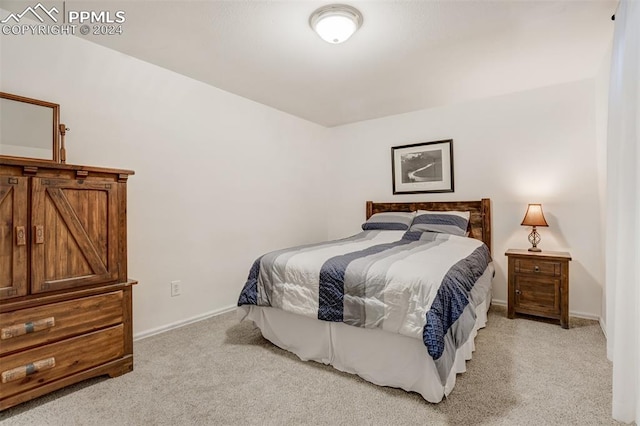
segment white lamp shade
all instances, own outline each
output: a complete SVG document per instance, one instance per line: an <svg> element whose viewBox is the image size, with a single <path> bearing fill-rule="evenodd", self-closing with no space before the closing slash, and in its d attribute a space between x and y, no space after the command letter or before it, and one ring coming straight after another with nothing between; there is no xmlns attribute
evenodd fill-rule
<svg viewBox="0 0 640 426"><path fill-rule="evenodd" d="M345 5L329 5L316 10L310 17L310 25L319 36L324 40L330 43L335 44L341 43L349 39L361 25L362 21L362 16L358 10L352 7Z"/></svg>

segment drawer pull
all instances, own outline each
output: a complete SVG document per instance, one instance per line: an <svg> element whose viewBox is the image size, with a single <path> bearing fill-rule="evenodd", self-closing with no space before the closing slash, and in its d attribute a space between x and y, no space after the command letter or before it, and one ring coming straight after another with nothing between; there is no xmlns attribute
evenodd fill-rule
<svg viewBox="0 0 640 426"><path fill-rule="evenodd" d="M534 272L540 272L540 267L537 265L535 265L534 268Z"/></svg>
<svg viewBox="0 0 640 426"><path fill-rule="evenodd" d="M16 226L16 245L18 246L22 246L26 245L26 234L25 227L23 226Z"/></svg>
<svg viewBox="0 0 640 426"><path fill-rule="evenodd" d="M35 244L43 244L44 242L44 226L40 225L38 225L34 227L34 240Z"/></svg>
<svg viewBox="0 0 640 426"><path fill-rule="evenodd" d="M519 290L515 290L515 293L518 295L522 294L521 293L521 291Z"/></svg>
<svg viewBox="0 0 640 426"><path fill-rule="evenodd" d="M55 357L52 357L41 360L18 367L2 372L1 376L1 380L3 384L26 377L35 373L55 367Z"/></svg>
<svg viewBox="0 0 640 426"><path fill-rule="evenodd" d="M7 327L1 329L0 334L0 339L4 340L35 332L51 328L55 326L55 318L53 317L46 318L31 322L27 322L23 324L14 325Z"/></svg>

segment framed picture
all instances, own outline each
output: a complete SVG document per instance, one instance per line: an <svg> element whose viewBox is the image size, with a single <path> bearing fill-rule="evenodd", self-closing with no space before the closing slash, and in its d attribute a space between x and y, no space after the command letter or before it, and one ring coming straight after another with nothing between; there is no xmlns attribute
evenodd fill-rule
<svg viewBox="0 0 640 426"><path fill-rule="evenodd" d="M454 192L453 153L453 140L440 140L442 141L429 142L391 147L392 160L393 194L426 193Z"/></svg>

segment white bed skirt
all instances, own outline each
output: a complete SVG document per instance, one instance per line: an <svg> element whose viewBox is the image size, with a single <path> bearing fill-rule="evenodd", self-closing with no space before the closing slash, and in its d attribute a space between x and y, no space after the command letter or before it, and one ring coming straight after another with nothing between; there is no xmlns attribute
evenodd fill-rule
<svg viewBox="0 0 640 426"><path fill-rule="evenodd" d="M456 380L456 375L466 371L466 361L471 359L475 346L474 340L479 329L485 327L491 299L491 286L487 285L488 290L485 300L477 309L475 326L467 342L458 349L452 370L444 387L440 382L434 361L428 354L427 349L421 340L408 337L378 329L368 329L351 326L343 323L322 321L294 314L270 307L250 306L246 305L239 308L242 319L247 318L253 321L261 331L264 337L279 347L295 354L304 361L311 360L331 365L341 371L358 375L364 379L377 385L394 387L419 393L428 401L434 403L439 402L453 390ZM492 280L494 268L491 263L479 280Z"/></svg>

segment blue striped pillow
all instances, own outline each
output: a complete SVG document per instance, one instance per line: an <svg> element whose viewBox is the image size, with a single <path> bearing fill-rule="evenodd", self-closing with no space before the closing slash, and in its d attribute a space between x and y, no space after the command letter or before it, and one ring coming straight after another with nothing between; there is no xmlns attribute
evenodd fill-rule
<svg viewBox="0 0 640 426"><path fill-rule="evenodd" d="M362 226L362 230L408 230L416 213L414 212L386 212L382 213L377 213L371 216Z"/></svg>
<svg viewBox="0 0 640 426"><path fill-rule="evenodd" d="M448 211L427 211L419 210L414 218L409 231L435 232L461 236L466 236L470 216L470 212Z"/></svg>

